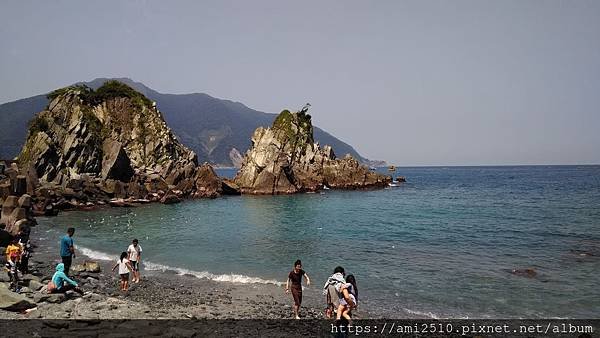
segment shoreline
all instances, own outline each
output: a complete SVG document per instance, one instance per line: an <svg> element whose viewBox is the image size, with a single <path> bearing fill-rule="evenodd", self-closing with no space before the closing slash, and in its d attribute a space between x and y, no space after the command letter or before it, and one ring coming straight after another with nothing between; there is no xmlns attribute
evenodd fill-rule
<svg viewBox="0 0 600 338"><path fill-rule="evenodd" d="M113 261L98 259L87 256L77 249L77 234L74 236L77 256L73 261L70 277L78 282L85 292L84 296L80 297L76 294L69 294L64 300L46 296L45 287L39 291L31 290L25 294L36 307L20 313L0 310L0 319L291 319L293 302L291 294L285 294L282 286L263 283L242 283L230 281L216 281L171 270L142 270L141 283L131 284L127 292L121 292L118 288L118 280L116 272L111 272ZM55 266L61 261L58 252L58 238L47 238L40 226L32 227L30 239L34 249L29 262L30 269L44 286L51 277ZM305 289L301 311L301 319L324 319L325 298L321 294L320 286L318 282ZM87 272L75 273L73 267L86 261L95 261L101 266L101 273L92 273ZM356 318L370 318L367 312L358 309L355 313Z"/></svg>

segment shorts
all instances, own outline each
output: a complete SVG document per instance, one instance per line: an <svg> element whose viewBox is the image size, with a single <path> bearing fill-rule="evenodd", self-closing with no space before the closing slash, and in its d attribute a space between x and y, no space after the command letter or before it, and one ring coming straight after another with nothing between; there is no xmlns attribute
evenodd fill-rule
<svg viewBox="0 0 600 338"><path fill-rule="evenodd" d="M138 261L136 261L130 260L130 264L131 264L133 272L134 271L139 271L139 265Z"/></svg>
<svg viewBox="0 0 600 338"><path fill-rule="evenodd" d="M129 279L129 273L123 273L125 274L120 274L121 280L126 281L130 280Z"/></svg>
<svg viewBox="0 0 600 338"><path fill-rule="evenodd" d="M301 286L297 287L293 286L291 288L291 292L296 306L300 306L302 302L302 288Z"/></svg>

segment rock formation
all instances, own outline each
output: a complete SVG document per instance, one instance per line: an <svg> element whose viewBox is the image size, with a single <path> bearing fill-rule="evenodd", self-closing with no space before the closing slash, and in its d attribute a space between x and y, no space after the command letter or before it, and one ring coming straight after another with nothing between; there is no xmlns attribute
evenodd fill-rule
<svg viewBox="0 0 600 338"><path fill-rule="evenodd" d="M59 208L90 208L97 204L128 205L135 202L160 201L171 203L185 197L215 197L223 193L222 182L208 165L199 166L196 154L180 143L167 125L156 105L141 94L126 85L116 81L109 81L95 91L82 85L63 88L49 94L50 102L46 110L42 111L31 121L26 142L18 158L19 168L28 168L21 181L15 176L16 188L33 194L36 204L36 212L45 214L48 206ZM0 181L0 192L5 188Z"/></svg>
<svg viewBox="0 0 600 338"><path fill-rule="evenodd" d="M257 128L252 138L252 145L246 154L240 170L233 181L239 186L242 193L253 194L288 194L300 192L317 191L325 186L330 188L349 189L384 187L391 181L390 177L369 171L367 167L362 165L351 156L347 156L342 159L336 159L333 149L329 146L320 147L318 143L314 143L311 116L303 112L292 113L286 109L279 114L271 128Z"/></svg>
<svg viewBox="0 0 600 338"><path fill-rule="evenodd" d="M31 192L37 186L37 182L31 182L36 176L24 175L21 174L16 163L11 163L9 167L5 162L0 162L0 237L4 238L0 242L0 246L6 245L6 232L12 237L20 232L27 237L30 231L30 227L37 224L34 217L32 197L26 193Z"/></svg>

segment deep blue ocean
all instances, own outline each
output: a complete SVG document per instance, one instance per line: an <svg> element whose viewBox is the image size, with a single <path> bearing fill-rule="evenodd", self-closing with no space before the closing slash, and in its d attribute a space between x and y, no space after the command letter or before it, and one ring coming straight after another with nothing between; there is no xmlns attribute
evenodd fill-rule
<svg viewBox="0 0 600 338"><path fill-rule="evenodd" d="M326 191L322 193L287 196L240 196L206 200L193 200L174 205L147 205L135 208L111 208L90 212L65 212L56 217L38 219L41 228L58 239L66 227L72 225L76 227L75 243L86 253L98 258L116 259L135 236L144 249L145 269L169 269L226 282L283 283L295 259L301 259L314 284L304 291L319 293L324 282L335 266L341 265L356 277L360 294L359 302L371 312L395 317L478 318L600 317L600 166L504 166L500 167L398 167L397 175L405 176L408 181L399 187L368 191ZM538 274L532 278L511 274L510 270L532 268ZM222 169L220 175L233 176L234 170Z"/></svg>

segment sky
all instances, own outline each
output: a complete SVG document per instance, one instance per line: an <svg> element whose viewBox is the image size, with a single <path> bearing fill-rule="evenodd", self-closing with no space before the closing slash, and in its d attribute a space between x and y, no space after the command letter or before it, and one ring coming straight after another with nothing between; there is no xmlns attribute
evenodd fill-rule
<svg viewBox="0 0 600 338"><path fill-rule="evenodd" d="M100 77L129 77L165 94L201 92L217 97L241 102L254 109L274 113L286 108L298 109L310 101L313 123L355 147L364 156L403 166L425 165L596 164L600 161L600 1L507 0L439 1L351 1L21 1L3 0L0 4L0 104L43 93L63 86Z"/></svg>

